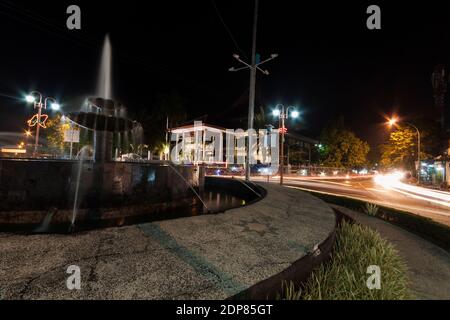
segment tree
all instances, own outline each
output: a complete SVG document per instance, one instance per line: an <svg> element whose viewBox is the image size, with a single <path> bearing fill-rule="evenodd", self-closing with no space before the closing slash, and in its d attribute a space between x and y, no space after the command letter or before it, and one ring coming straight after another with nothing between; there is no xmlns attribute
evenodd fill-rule
<svg viewBox="0 0 450 320"><path fill-rule="evenodd" d="M343 118L332 124L323 130L321 136L321 146L319 149L323 165L331 167L352 169L350 168L359 168L368 164L367 155L370 149L368 143L360 139L351 131L344 126Z"/></svg>
<svg viewBox="0 0 450 320"><path fill-rule="evenodd" d="M64 141L64 131L71 129L70 123L62 120L62 115L58 113L54 117L50 118L46 121L46 129L44 129L43 135L46 139L46 143L47 151L54 154L59 155L63 154L65 151L69 154L69 149L70 143ZM74 125L72 129L79 131L79 142L73 144L73 155L75 156L81 148L88 145L92 146L93 142L93 131L79 127Z"/></svg>
<svg viewBox="0 0 450 320"><path fill-rule="evenodd" d="M396 131L391 132L388 142L380 146L381 152L381 159L380 164L385 168L391 169L395 168L415 171L415 161L417 161L417 132L408 126L399 126ZM421 159L424 159L428 157L427 153L421 152ZM425 145L422 145L422 150L425 150Z"/></svg>
<svg viewBox="0 0 450 320"><path fill-rule="evenodd" d="M169 121L169 127L175 127L180 125L186 121L187 117L187 113L186 100L176 91L173 90L165 94L158 95L154 103L152 108L143 108L140 113L135 116L142 125L148 146L151 151L161 153L165 147L165 141L167 118Z"/></svg>
<svg viewBox="0 0 450 320"><path fill-rule="evenodd" d="M143 157L145 156L145 152L149 150L149 146L145 144L130 144L130 146L131 152L140 156Z"/></svg>
<svg viewBox="0 0 450 320"><path fill-rule="evenodd" d="M259 108L259 112L257 112L254 116L254 129L257 130L261 129L265 129L267 124L266 119L266 117L264 109L261 105Z"/></svg>
<svg viewBox="0 0 450 320"><path fill-rule="evenodd" d="M46 127L44 135L47 142L47 146L51 152L62 153L64 150L64 131L69 129L70 125L61 121L61 114L57 113L54 117L50 118L46 121Z"/></svg>

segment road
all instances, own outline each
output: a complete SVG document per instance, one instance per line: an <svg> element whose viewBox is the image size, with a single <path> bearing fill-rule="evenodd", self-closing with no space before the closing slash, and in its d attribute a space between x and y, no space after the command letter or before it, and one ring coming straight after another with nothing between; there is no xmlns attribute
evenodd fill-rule
<svg viewBox="0 0 450 320"><path fill-rule="evenodd" d="M357 178L321 178L295 177L284 177L284 183L286 187L319 192L339 196L347 197L370 202L380 205L410 212L422 216L428 217L440 223L450 226L450 193L441 191L424 188L403 183L398 178L389 176ZM252 180L257 181L267 181L267 178L259 177L253 177ZM275 183L279 183L279 178L272 176L271 181Z"/></svg>

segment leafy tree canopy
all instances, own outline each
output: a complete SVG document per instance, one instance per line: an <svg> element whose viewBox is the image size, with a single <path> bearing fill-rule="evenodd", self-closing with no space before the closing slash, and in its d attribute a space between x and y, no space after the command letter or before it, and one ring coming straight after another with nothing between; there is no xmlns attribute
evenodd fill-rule
<svg viewBox="0 0 450 320"><path fill-rule="evenodd" d="M417 135L416 131L408 126L399 126L395 131L391 132L388 142L380 146L381 152L381 159L380 164L385 168L395 168L409 170L415 170L415 162L417 159ZM429 158L429 155L422 151L421 154L421 159ZM422 145L422 150L425 150L424 145Z"/></svg>
<svg viewBox="0 0 450 320"><path fill-rule="evenodd" d="M350 130L345 127L343 119L341 117L339 120L325 128L322 132L320 139L321 143L321 147L319 150L323 165L331 167L352 169L350 168L358 168L367 165L367 156L370 149L368 143L360 139Z"/></svg>

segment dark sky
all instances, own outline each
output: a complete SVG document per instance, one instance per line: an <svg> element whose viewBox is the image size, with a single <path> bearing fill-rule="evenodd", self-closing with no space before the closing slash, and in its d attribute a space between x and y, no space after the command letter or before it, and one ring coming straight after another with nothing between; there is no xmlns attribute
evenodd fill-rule
<svg viewBox="0 0 450 320"><path fill-rule="evenodd" d="M0 131L21 131L25 126L25 121L32 111L19 99L27 90L36 89L60 99L66 109L77 109L76 98L94 93L103 39L106 33L110 34L114 52L114 97L124 102L132 112L142 108L150 108L157 94L175 89L188 100L190 116L195 117L206 113L213 114L230 109L233 104L248 88L249 72L229 73L228 68L237 65L232 57L233 52L250 58L253 1L242 0L150 1L0 1L1 58L0 63L0 107L3 114L0 124ZM424 2L402 1L376 2L382 9L382 30L371 31L366 28L367 8L374 1L300 1L260 0L257 50L263 58L278 52L279 57L265 66L272 72L270 76L258 75L259 102L268 108L277 103L294 104L304 111L303 120L297 127L304 135L316 136L324 125L341 114L345 116L347 125L374 144L382 137L382 114L395 110L411 119L426 116L434 109L430 79L433 68L439 62L448 63L449 52L450 8L449 1L430 1ZM82 31L66 30L66 7L77 3L82 9ZM245 115L247 111L245 105L235 112ZM226 28L230 31L237 44L233 42Z"/></svg>

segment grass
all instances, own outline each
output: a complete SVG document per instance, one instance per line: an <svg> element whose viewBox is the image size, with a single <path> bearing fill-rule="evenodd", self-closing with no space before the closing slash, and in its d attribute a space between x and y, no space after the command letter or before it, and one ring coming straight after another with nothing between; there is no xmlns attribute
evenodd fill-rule
<svg viewBox="0 0 450 320"><path fill-rule="evenodd" d="M432 219L407 212L387 207L379 206L374 216L375 217L381 219L398 226L415 234L431 242L449 252L450 252L450 227L432 220ZM311 194L329 203L345 207L353 210L367 213L365 201L358 200L345 197L341 197L324 194L313 192L308 192Z"/></svg>
<svg viewBox="0 0 450 320"><path fill-rule="evenodd" d="M363 209L368 215L373 216L375 217L377 214L379 210L379 207L375 204L370 203L366 203L363 208Z"/></svg>
<svg viewBox="0 0 450 320"><path fill-rule="evenodd" d="M302 288L296 291L293 283L283 284L283 296L278 298L285 300L395 300L412 299L413 295L409 292L405 265L395 249L376 232L364 226L343 222L338 230L335 244L330 262L326 263L315 269ZM381 273L381 288L370 290L365 283L370 276L367 272L367 268L372 265L380 266Z"/></svg>

